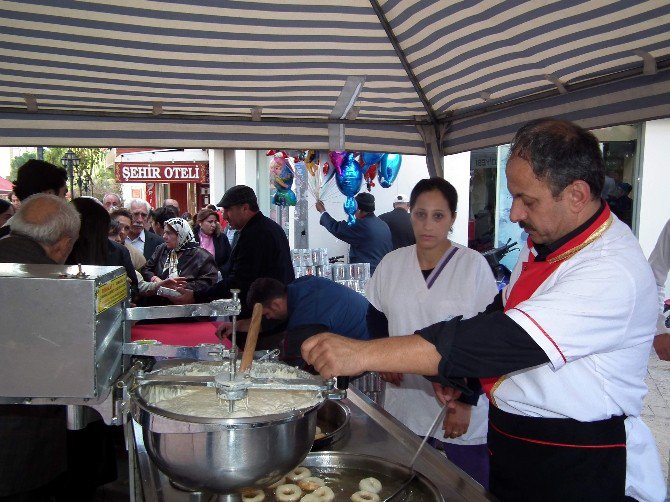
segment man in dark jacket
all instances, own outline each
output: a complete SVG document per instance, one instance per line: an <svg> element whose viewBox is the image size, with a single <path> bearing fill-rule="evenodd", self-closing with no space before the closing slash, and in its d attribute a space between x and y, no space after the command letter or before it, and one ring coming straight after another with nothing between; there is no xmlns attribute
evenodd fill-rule
<svg viewBox="0 0 670 502"><path fill-rule="evenodd" d="M179 289L183 296L171 299L175 303L201 303L223 298L231 298L230 289L239 289L242 306L241 319L250 318L251 311L244 302L251 283L259 277L271 277L287 285L295 279L288 240L282 228L275 222L260 212L254 190L247 186L237 185L227 190L218 205L224 209L223 216L233 228L239 231L239 237L232 251L226 273L221 281L206 289L196 292Z"/></svg>
<svg viewBox="0 0 670 502"><path fill-rule="evenodd" d="M282 354L283 359L295 365L301 365L300 348L302 342L312 335L325 331L336 332L353 339L366 340L370 338L366 321L368 303L364 296L347 287L325 278L312 276L303 276L286 285L275 279L266 277L256 279L251 285L246 300L248 307L252 308L255 303L262 303L265 319L283 322L279 328L285 332ZM219 337L228 337L232 332L232 323L224 323L216 330ZM246 331L250 320L238 321L238 329Z"/></svg>
<svg viewBox="0 0 670 502"><path fill-rule="evenodd" d="M350 245L349 258L349 263L369 263L371 275L384 255L393 249L391 232L387 224L375 216L375 199L370 193L362 192L355 196L358 207L355 214L356 222L350 226L346 221L337 221L328 214L322 201L316 202L316 209L321 213L320 224L326 228L331 234Z"/></svg>
<svg viewBox="0 0 670 502"><path fill-rule="evenodd" d="M403 247L415 244L415 238L409 213L409 198L403 194L398 194L393 203L393 210L382 214L378 217L387 224L391 232L393 245L393 250Z"/></svg>
<svg viewBox="0 0 670 502"><path fill-rule="evenodd" d="M66 423L64 406L29 405L0 405L0 500L7 496L11 500L47 500L56 492L55 481L67 468L66 448ZM64 199L53 195L37 194L22 201L22 205L12 220L12 228L9 236L0 240L0 263L51 264L63 264L79 234L80 216L76 209Z"/></svg>

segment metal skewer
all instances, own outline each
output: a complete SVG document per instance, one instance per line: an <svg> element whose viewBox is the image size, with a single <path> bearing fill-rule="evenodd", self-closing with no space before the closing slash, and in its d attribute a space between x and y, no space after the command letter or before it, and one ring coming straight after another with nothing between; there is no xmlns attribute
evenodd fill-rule
<svg viewBox="0 0 670 502"><path fill-rule="evenodd" d="M427 441L433 433L437 425L443 418L447 409L447 405L445 404L433 421L413 457L409 466L410 470L410 476L389 496L384 499L383 502L388 502L394 498L400 493L413 481L416 476L416 472L414 468L414 465Z"/></svg>

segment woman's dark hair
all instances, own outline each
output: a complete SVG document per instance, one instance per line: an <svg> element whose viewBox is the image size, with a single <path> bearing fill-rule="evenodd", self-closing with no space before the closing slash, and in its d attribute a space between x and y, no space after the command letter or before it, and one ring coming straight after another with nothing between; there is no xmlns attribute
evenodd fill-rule
<svg viewBox="0 0 670 502"><path fill-rule="evenodd" d="M108 232L108 236L118 236L121 231L121 224L118 220L114 219L112 219L111 218Z"/></svg>
<svg viewBox="0 0 670 502"><path fill-rule="evenodd" d="M216 227L214 235L218 236L221 232L221 228L218 217L218 212L207 207L202 209L196 214L195 221L196 225L196 229L199 229L201 225L201 222L208 218L210 216L215 215L217 218L216 223Z"/></svg>
<svg viewBox="0 0 670 502"><path fill-rule="evenodd" d="M8 200L4 199L0 199L0 214L2 214L8 210L12 205Z"/></svg>
<svg viewBox="0 0 670 502"><path fill-rule="evenodd" d="M67 173L65 169L42 160L30 159L19 167L16 180L14 183L14 192L19 200L23 200L31 195L52 190L56 194L66 185L67 179Z"/></svg>
<svg viewBox="0 0 670 502"><path fill-rule="evenodd" d="M74 264L105 265L108 260L110 216L106 209L95 199L88 197L81 197L73 199L72 203L81 216L81 224L79 236L66 262L68 264Z"/></svg>
<svg viewBox="0 0 670 502"><path fill-rule="evenodd" d="M410 210L413 208L419 196L425 192L437 190L441 193L444 198L448 203L448 204L453 216L457 210L458 196L457 192L453 185L445 179L437 177L429 178L420 180L414 187L410 195Z"/></svg>
<svg viewBox="0 0 670 502"><path fill-rule="evenodd" d="M605 176L604 163L598 140L593 134L570 122L549 118L543 118L529 122L517 131L510 148L510 160L514 155L528 162L537 178L548 184L554 197L558 197L565 188L576 180L583 180L589 185L592 199L599 198L603 188Z"/></svg>

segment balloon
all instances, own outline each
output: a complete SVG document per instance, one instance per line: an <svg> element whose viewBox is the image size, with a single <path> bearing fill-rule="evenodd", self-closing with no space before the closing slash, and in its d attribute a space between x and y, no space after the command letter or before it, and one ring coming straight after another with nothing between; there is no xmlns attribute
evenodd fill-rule
<svg viewBox="0 0 670 502"><path fill-rule="evenodd" d="M331 161L331 165L334 166L338 173L341 173L342 168L342 164L346 156L348 155L346 151L330 151L329 156Z"/></svg>
<svg viewBox="0 0 670 502"><path fill-rule="evenodd" d="M357 203L354 197L347 197L343 205L344 211L348 215L348 219L347 224L352 225L356 223L355 213L357 209Z"/></svg>
<svg viewBox="0 0 670 502"><path fill-rule="evenodd" d="M270 170L272 177L272 182L276 189L276 192L273 197L272 203L279 206L295 206L297 201L296 195L291 189L294 178L294 173L287 159L276 154L270 163Z"/></svg>
<svg viewBox="0 0 670 502"><path fill-rule="evenodd" d="M383 188L387 188L391 186L395 180L398 174L402 161L402 156L399 154L383 154L379 162L378 171L378 181Z"/></svg>
<svg viewBox="0 0 670 502"><path fill-rule="evenodd" d="M384 154L375 152L361 152L361 159L364 166L371 166L379 163L381 159Z"/></svg>
<svg viewBox="0 0 670 502"><path fill-rule="evenodd" d="M377 165L372 165L367 170L363 166L364 174L364 178L368 192L370 192L371 188L375 186L374 179L377 173Z"/></svg>
<svg viewBox="0 0 670 502"><path fill-rule="evenodd" d="M327 162L325 162L322 169L323 175L323 183L324 185L330 181L333 177L336 171L337 170L333 167Z"/></svg>
<svg viewBox="0 0 670 502"><path fill-rule="evenodd" d="M306 167L308 171L311 176L315 176L317 169L319 169L319 153L314 150L308 150L305 156L304 162Z"/></svg>
<svg viewBox="0 0 670 502"><path fill-rule="evenodd" d="M353 198L359 191L361 187L363 179L363 173L361 168L354 158L354 153L341 152L344 154L340 169L335 175L337 185L341 193L347 197L344 206L345 213L349 216L348 221L348 225L354 224L356 220L354 214L356 210L357 206L356 202Z"/></svg>

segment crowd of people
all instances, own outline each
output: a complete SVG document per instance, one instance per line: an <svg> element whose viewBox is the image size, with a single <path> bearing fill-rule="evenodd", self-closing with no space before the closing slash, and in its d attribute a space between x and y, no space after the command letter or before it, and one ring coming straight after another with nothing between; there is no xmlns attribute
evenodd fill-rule
<svg viewBox="0 0 670 502"><path fill-rule="evenodd" d="M444 178L421 179L408 197L399 194L392 211L377 218L374 197L367 193L358 194L355 226L334 219L319 201L320 223L336 237L350 244L350 261L370 262L373 273L364 296L319 276L295 279L288 239L280 226L260 211L254 190L242 184L228 189L217 206L201 209L192 220L171 199L155 210L138 198L123 204L119 196L108 194L100 201L82 196L66 204L64 171L37 161L43 182L21 187L22 168L15 188L21 207L0 205L0 220L8 212L0 245L0 262L81 263L124 266L135 301L140 304L197 303L231 297L231 289L239 289L243 307L237 327L246 330L253 305L260 302L265 317L258 348L281 348L286 361L308 367L328 378L377 371L387 383L383 407L418 435L426 434L434 418L446 409L441 431L430 433L429 443L502 500L664 500L665 488L654 438L640 417L645 391L644 377L652 342L662 359L670 359L670 335L657 331L659 300L670 265L669 225L651 257L654 274L631 230L602 196L606 171L596 137L572 123L545 118L522 126L513 140L506 169L508 187L513 200L510 216L529 235L508 285L499 292L487 262L479 253L449 240L450 230L457 216L458 193ZM21 448L7 436L19 412L13 407L0 407L0 465L16 464L0 474L0 497L24 492L49 493L67 468L58 408L35 411L23 427L51 427L54 434ZM52 468L42 476L19 476L19 469L42 465L46 446ZM231 334L230 322L217 328L220 338ZM177 292L168 298L157 295L161 286Z"/></svg>

